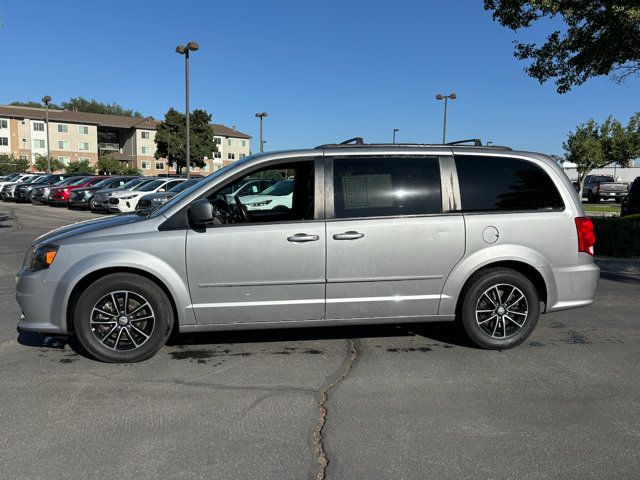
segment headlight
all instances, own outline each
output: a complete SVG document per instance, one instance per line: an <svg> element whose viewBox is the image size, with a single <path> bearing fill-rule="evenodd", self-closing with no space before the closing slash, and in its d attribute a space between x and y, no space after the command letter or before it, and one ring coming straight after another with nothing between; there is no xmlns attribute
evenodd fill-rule
<svg viewBox="0 0 640 480"><path fill-rule="evenodd" d="M31 255L29 263L29 270L33 272L48 269L55 259L59 247L55 245L50 245L44 244L36 247Z"/></svg>
<svg viewBox="0 0 640 480"><path fill-rule="evenodd" d="M272 202L272 200L266 200L264 201L252 203L247 204L247 206L256 207L266 206Z"/></svg>

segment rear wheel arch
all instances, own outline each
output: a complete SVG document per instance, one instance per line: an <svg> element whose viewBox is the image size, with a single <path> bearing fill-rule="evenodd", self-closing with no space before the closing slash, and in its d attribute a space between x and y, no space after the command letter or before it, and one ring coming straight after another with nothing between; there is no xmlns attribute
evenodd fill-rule
<svg viewBox="0 0 640 480"><path fill-rule="evenodd" d="M514 260L507 260L489 263L481 266L468 275L461 289L457 299L455 312L458 314L464 300L464 294L470 285L474 283L477 278L488 271L498 269L512 270L520 273L530 280L534 286L538 294L539 299L544 303L546 308L548 297L548 286L544 278L536 268L525 262Z"/></svg>

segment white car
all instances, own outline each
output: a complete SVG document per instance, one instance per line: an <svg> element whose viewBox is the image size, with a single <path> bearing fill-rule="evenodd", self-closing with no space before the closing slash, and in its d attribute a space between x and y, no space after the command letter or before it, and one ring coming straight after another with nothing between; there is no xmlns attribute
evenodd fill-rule
<svg viewBox="0 0 640 480"><path fill-rule="evenodd" d="M36 174L26 173L22 174L21 174L13 179L0 181L0 189L5 185L11 183L22 183L36 176Z"/></svg>
<svg viewBox="0 0 640 480"><path fill-rule="evenodd" d="M136 211L139 199L146 194L166 191L178 184L186 180L182 178L162 178L144 184L141 188L134 190L114 190L109 198L109 210L114 213L126 213Z"/></svg>
<svg viewBox="0 0 640 480"><path fill-rule="evenodd" d="M269 187L260 194L257 195L239 196L240 203L246 207L250 211L264 210L291 209L292 205L294 185L294 180L288 179L279 182Z"/></svg>

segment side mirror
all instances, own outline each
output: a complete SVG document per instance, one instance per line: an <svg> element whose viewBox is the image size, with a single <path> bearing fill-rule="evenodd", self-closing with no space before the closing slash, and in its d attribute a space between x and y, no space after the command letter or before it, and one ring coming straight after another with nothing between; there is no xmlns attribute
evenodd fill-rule
<svg viewBox="0 0 640 480"><path fill-rule="evenodd" d="M213 207L211 203L208 199L204 198L193 202L189 208L188 213L190 224L195 227L203 228L207 224L213 222Z"/></svg>

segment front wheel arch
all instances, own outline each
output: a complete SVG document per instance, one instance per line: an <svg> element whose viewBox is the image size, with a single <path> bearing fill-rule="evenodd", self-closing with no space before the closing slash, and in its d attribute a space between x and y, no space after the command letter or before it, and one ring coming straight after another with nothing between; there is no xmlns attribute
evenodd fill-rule
<svg viewBox="0 0 640 480"><path fill-rule="evenodd" d="M174 319L172 335L178 329L179 321L179 316L175 300L167 287L160 279L146 271L139 269L128 267L111 267L94 271L88 274L78 281L71 292L67 305L66 318L67 329L69 334L73 334L73 321L76 303L86 288L100 278L113 273L130 273L144 277L155 283L158 287L162 289L169 301L173 311Z"/></svg>

